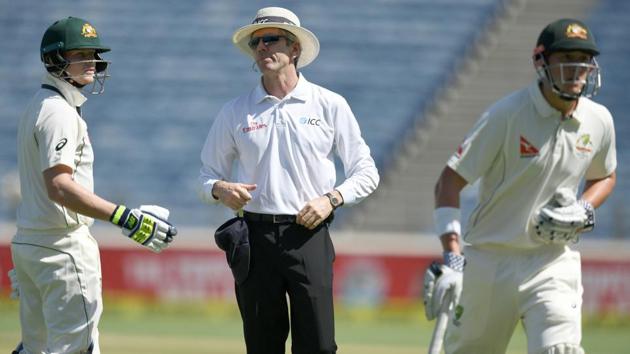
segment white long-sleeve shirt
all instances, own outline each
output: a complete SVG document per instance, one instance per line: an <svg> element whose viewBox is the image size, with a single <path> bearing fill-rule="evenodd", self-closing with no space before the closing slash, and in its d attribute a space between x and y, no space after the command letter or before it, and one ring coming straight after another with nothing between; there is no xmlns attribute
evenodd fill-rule
<svg viewBox="0 0 630 354"><path fill-rule="evenodd" d="M209 203L217 202L212 195L212 186L219 180L258 185L252 193L252 200L244 207L246 211L271 214L297 214L307 202L335 189L341 193L346 205L356 204L373 192L379 183L379 176L369 149L361 135L357 121L345 99L340 95L309 82L301 74L298 83L292 92L282 99L267 94L261 82L251 91L225 104L212 125L201 153L202 166L199 179L201 199ZM336 186L335 153L343 163L346 180ZM232 177L233 165L236 161L235 176Z"/></svg>

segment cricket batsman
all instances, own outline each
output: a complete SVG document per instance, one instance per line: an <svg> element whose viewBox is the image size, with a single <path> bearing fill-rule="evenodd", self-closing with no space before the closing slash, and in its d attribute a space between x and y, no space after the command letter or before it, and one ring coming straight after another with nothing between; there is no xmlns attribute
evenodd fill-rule
<svg viewBox="0 0 630 354"><path fill-rule="evenodd" d="M111 49L101 44L100 34L90 22L70 16L55 22L44 33L40 48L41 59L47 71L41 85L18 124L18 163L22 200L17 212L17 232L12 240L11 249L15 270L10 272L14 294L19 294L22 341L13 354L56 353L100 353L97 328L102 310L102 298L101 271L98 245L89 230L94 218L110 221L122 230L124 235L157 253L168 247L177 231L168 221L169 211L159 206L144 206L134 209L112 203L93 193L93 165L94 157L86 123L81 114L81 108L87 99L81 91L89 85L93 94L103 92L109 62L102 59L100 55Z"/></svg>
<svg viewBox="0 0 630 354"><path fill-rule="evenodd" d="M426 316L431 319L436 317L447 294L451 294L455 305L446 331L445 350L448 354L496 354L505 352L516 325L521 322L525 330L529 354L584 354L581 344L581 317L582 295L580 253L571 249L582 235L595 227L595 211L612 192L616 179L615 170L617 166L613 120L609 110L591 99L601 86L600 71L596 58L600 53L592 33L585 23L575 19L560 19L546 26L540 34L533 52L533 64L539 78L530 85L499 100L486 111L448 162L437 182L435 190L435 225L444 250L444 263L437 272L428 270L425 276ZM479 186L478 203L470 218L463 238L466 243L465 256L462 252L460 217L460 190L478 180Z"/></svg>

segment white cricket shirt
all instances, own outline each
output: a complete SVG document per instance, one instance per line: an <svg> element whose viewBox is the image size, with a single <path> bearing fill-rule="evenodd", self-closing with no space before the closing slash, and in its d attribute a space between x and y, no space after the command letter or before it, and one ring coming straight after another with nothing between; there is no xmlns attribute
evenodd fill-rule
<svg viewBox="0 0 630 354"><path fill-rule="evenodd" d="M18 164L22 199L17 211L17 225L19 229L32 230L59 230L73 228L80 224L89 226L93 223L93 219L76 213L50 200L45 186L42 172L59 164L67 165L73 169L73 180L88 190L93 192L93 174L92 169L94 156L87 132L87 125L77 112L76 107L80 107L87 99L81 94L80 90L66 82L47 74L43 79L43 83L57 88L63 95L49 89L41 88L31 101L18 126Z"/></svg>
<svg viewBox="0 0 630 354"><path fill-rule="evenodd" d="M479 201L469 220L464 236L465 241L473 245L497 245L518 248L533 248L541 245L532 241L533 228L530 223L533 213L550 200L556 190L562 187L570 188L576 192L583 177L588 180L607 177L615 171L616 165L615 133L611 114L605 107L587 98L582 97L570 119L561 120L561 113L553 108L544 97L536 81L529 87L516 92L498 101L485 112L454 155L448 160L448 165L471 184L480 179Z"/></svg>
<svg viewBox="0 0 630 354"><path fill-rule="evenodd" d="M243 209L252 212L274 214L297 214L307 202L336 188L343 196L345 204L351 205L359 202L375 190L379 181L379 175L369 149L361 135L358 124L348 104L342 96L309 82L301 74L298 83L292 92L282 99L267 94L261 82L251 91L225 104L212 125L201 153L202 166L199 179L201 199L209 203L217 203L211 193L213 184L218 180L256 184L258 188L251 192L253 198ZM334 154L338 155L343 163L346 180L335 188L336 178ZM235 163L235 176L231 177L233 163Z"/></svg>

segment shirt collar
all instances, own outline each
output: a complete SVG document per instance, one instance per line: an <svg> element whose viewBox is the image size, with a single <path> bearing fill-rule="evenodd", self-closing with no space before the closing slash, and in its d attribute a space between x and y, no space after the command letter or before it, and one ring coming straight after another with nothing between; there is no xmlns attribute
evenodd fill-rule
<svg viewBox="0 0 630 354"><path fill-rule="evenodd" d="M281 100L286 100L295 99L306 102L309 94L309 83L306 79L302 73L299 73L298 83L294 89L285 97ZM267 93L262 83L262 76L258 84L254 91L254 102L259 104L268 99L278 100L278 98L274 96Z"/></svg>
<svg viewBox="0 0 630 354"><path fill-rule="evenodd" d="M539 115L543 117L548 117L558 113L556 109L551 106L542 93L538 79L532 84L531 84L529 88L529 92L530 96Z"/></svg>
<svg viewBox="0 0 630 354"><path fill-rule="evenodd" d="M586 98L581 96L578 100L576 107L571 116L579 122L580 122L584 121L585 113L585 104Z"/></svg>
<svg viewBox="0 0 630 354"><path fill-rule="evenodd" d="M561 113L558 110L551 106L542 93L539 85L539 81L535 81L529 88L529 92L538 113L541 117L557 116ZM583 121L584 113L584 98L580 97L577 104L576 108L570 116L575 119L579 122Z"/></svg>
<svg viewBox="0 0 630 354"><path fill-rule="evenodd" d="M81 93L80 89L72 85L66 81L55 77L48 72L43 79L43 83L51 85L55 87L60 90L66 100L71 106L76 107L81 107L84 102L88 99Z"/></svg>

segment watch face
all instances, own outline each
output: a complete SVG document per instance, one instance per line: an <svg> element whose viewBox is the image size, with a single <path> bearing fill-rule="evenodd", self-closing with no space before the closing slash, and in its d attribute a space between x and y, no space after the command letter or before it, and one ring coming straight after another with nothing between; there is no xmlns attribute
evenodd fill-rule
<svg viewBox="0 0 630 354"><path fill-rule="evenodd" d="M330 193L326 193L327 198L328 197L331 204L334 208L338 207L340 203L339 199Z"/></svg>

